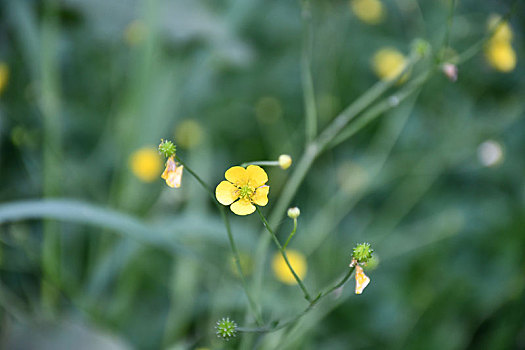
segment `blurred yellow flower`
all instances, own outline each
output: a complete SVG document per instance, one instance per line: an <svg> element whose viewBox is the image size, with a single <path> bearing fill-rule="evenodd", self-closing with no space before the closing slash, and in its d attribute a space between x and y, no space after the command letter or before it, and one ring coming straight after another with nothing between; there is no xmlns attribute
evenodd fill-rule
<svg viewBox="0 0 525 350"><path fill-rule="evenodd" d="M292 159L289 155L285 154L283 154L279 156L278 161L280 167L284 170L288 169L291 165L292 163Z"/></svg>
<svg viewBox="0 0 525 350"><path fill-rule="evenodd" d="M150 182L154 181L157 177L161 169L162 164L158 153L155 148L146 147L137 150L130 156L129 161L129 166L134 175L144 182Z"/></svg>
<svg viewBox="0 0 525 350"><path fill-rule="evenodd" d="M489 17L488 24L488 28L490 32L498 26L495 32L491 38L491 40L502 41L508 41L512 40L513 36L512 30L507 21L501 22L501 16L497 14L493 14Z"/></svg>
<svg viewBox="0 0 525 350"><path fill-rule="evenodd" d="M192 119L187 119L178 125L175 132L175 139L177 142L177 144L187 149L190 149L200 144L202 140L203 134L203 129L199 123Z"/></svg>
<svg viewBox="0 0 525 350"><path fill-rule="evenodd" d="M355 269L355 277L356 283L355 290L355 294L362 294L363 291L367 286L370 282L370 278L364 273L363 269L360 265L356 264Z"/></svg>
<svg viewBox="0 0 525 350"><path fill-rule="evenodd" d="M170 156L166 162L166 167L164 171L161 176L166 182L169 187L175 188L179 188L181 185L181 180L184 166L177 163L175 163L174 156Z"/></svg>
<svg viewBox="0 0 525 350"><path fill-rule="evenodd" d="M7 85L9 77L9 69L6 63L2 62L0 62L0 95L1 95Z"/></svg>
<svg viewBox="0 0 525 350"><path fill-rule="evenodd" d="M353 13L362 21L368 24L376 24L381 23L384 17L384 10L382 2L378 0L350 0L350 7Z"/></svg>
<svg viewBox="0 0 525 350"><path fill-rule="evenodd" d="M135 46L140 43L145 39L147 32L147 28L145 24L139 20L134 20L127 26L124 32L124 41L130 46Z"/></svg>
<svg viewBox="0 0 525 350"><path fill-rule="evenodd" d="M272 262L272 268L274 273L278 280L286 284L292 285L297 283L293 275L289 269L284 259L280 253L276 253L273 257ZM291 266L292 266L298 277L302 279L306 276L307 270L307 264L305 256L301 253L297 251L293 250L287 250L286 253Z"/></svg>
<svg viewBox="0 0 525 350"><path fill-rule="evenodd" d="M225 177L227 181L222 181L216 188L216 197L219 202L224 205L231 205L230 208L236 215L247 215L253 213L256 209L254 205L265 206L268 201L269 186L265 185L268 180L267 174L261 167L254 165L250 165L246 168L236 166L232 167L225 172Z"/></svg>
<svg viewBox="0 0 525 350"><path fill-rule="evenodd" d="M516 54L510 43L506 41L498 41L490 40L485 48L485 56L489 64L495 69L502 72L510 72L515 68L516 64Z"/></svg>
<svg viewBox="0 0 525 350"><path fill-rule="evenodd" d="M397 50L393 48L388 47L381 49L374 54L372 61L372 66L375 73L381 80L390 80L394 78L402 72L406 64L406 57L402 53ZM406 75L404 77L406 80Z"/></svg>

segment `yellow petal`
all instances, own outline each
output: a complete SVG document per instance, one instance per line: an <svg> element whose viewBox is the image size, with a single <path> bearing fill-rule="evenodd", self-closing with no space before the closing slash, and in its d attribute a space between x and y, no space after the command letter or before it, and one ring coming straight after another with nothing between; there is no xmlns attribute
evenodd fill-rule
<svg viewBox="0 0 525 350"><path fill-rule="evenodd" d="M268 177L265 171L260 167L256 165L249 165L246 170L247 174L248 174L249 184L251 187L255 188L259 187L263 185L268 181Z"/></svg>
<svg viewBox="0 0 525 350"><path fill-rule="evenodd" d="M370 280L368 276L366 276L364 272L362 267L358 265L356 265L355 272L356 287L355 288L355 294L361 294L366 287L370 282Z"/></svg>
<svg viewBox="0 0 525 350"><path fill-rule="evenodd" d="M231 204L230 208L235 214L240 215L248 215L254 212L256 208L254 207L256 206L252 205L250 201L246 199L241 199Z"/></svg>
<svg viewBox="0 0 525 350"><path fill-rule="evenodd" d="M261 206L265 206L268 202L268 200L269 186L265 185L264 186L258 187L252 197L252 202L257 205Z"/></svg>
<svg viewBox="0 0 525 350"><path fill-rule="evenodd" d="M216 192L215 192L217 200L222 204L225 205L229 205L233 203L238 197L239 196L237 187L235 186L231 183L227 181L222 181L216 188Z"/></svg>
<svg viewBox="0 0 525 350"><path fill-rule="evenodd" d="M248 181L248 175L245 168L238 166L234 166L227 170L225 174L225 178L229 181L237 186L241 187L246 185Z"/></svg>

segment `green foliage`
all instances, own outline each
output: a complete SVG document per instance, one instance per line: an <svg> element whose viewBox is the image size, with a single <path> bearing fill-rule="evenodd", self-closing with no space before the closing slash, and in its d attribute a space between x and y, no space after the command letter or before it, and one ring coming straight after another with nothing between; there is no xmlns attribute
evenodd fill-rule
<svg viewBox="0 0 525 350"><path fill-rule="evenodd" d="M192 349L196 348L285 349L444 349L523 348L525 212L524 162L525 90L523 1L383 1L383 20L373 25L360 21L347 1L63 0L30 1L0 0L0 59L9 69L0 82L0 158L0 343L7 348L64 348L64 340L100 349ZM271 258L277 250L255 214L243 218L221 209L188 170L192 170L213 190L230 166L258 161L269 174L269 204L259 210L279 241L306 256L308 267L303 286L281 284L272 271ZM158 139L174 140L185 168L181 189L170 189L162 179L146 183L134 175L129 159L139 149L157 150ZM505 73L494 68L486 57L487 23L493 12L508 17L512 35L508 43L517 55L516 67ZM367 241L375 250L365 272L372 280L362 295L354 295L349 253L357 242ZM374 53L387 46L406 56L407 64L396 78L379 82L372 68ZM214 325L224 315L221 335L232 334L233 318L237 335L227 343L215 335ZM353 256L360 262L370 258L370 245L359 245ZM268 167L284 154L294 159L290 168ZM458 67L456 83L441 71L445 62ZM166 140L160 150L166 158L175 152L175 145ZM284 219L289 207L301 207L298 220ZM234 239L239 259L229 250ZM160 160L150 158L153 171Z"/></svg>

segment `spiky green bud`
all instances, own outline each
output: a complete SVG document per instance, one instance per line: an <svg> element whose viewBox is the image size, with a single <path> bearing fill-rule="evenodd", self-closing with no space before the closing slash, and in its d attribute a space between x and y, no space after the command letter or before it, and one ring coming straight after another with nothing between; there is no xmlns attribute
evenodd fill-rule
<svg viewBox="0 0 525 350"><path fill-rule="evenodd" d="M363 243L356 245L353 249L353 251L352 258L358 262L356 263L362 264L366 264L372 258L372 254L374 250L371 247L369 243Z"/></svg>
<svg viewBox="0 0 525 350"><path fill-rule="evenodd" d="M234 321L229 319L229 317L224 318L223 316L223 318L217 321L215 327L217 336L224 339L224 340L229 341L231 338L236 336L237 330L237 325Z"/></svg>
<svg viewBox="0 0 525 350"><path fill-rule="evenodd" d="M176 154L176 146L170 141L166 141L168 140L161 139L161 143L159 144L158 149L159 153L163 155L164 157L168 158Z"/></svg>

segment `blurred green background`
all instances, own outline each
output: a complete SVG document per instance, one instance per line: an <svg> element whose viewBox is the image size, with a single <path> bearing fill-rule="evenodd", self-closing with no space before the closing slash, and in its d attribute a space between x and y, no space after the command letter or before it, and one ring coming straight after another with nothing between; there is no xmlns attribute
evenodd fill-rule
<svg viewBox="0 0 525 350"><path fill-rule="evenodd" d="M1 0L0 9L0 347L7 349L231 349L525 349L525 129L524 2L457 0L451 17L451 1L401 0L303 1L265 0ZM306 259L305 285L315 294L347 272L352 248L357 242L369 241L376 252L376 263L365 270L372 281L362 295L353 294L354 280L321 302L296 325L271 333L241 333L228 343L216 337L214 326L217 319L227 315L243 326L253 326L246 299L233 265L224 225L209 196L186 170L179 189L170 189L160 178L164 161L154 152L161 138L173 139L183 160L214 188L229 167L253 160L276 160L280 154L290 154L295 161L290 169L269 168L270 203L261 210L268 215L287 187L306 145L305 99L316 110L317 130L322 131L342 111L378 81L375 54L384 47L398 51L383 70L410 54L412 41L421 37L430 44L430 52L384 95L387 108L356 134L321 153L309 168L290 204L301 208L298 230L290 246ZM247 277L268 324L301 312L307 305L297 285L280 282L270 264L277 249L261 250L267 235L255 214L242 218L228 211ZM441 58L453 60L474 44L474 55L459 65L456 83L440 71ZM489 31L488 22L511 11L509 23L484 45L475 46ZM431 70L433 74L406 99L397 94L422 72ZM285 239L293 224L283 213L273 213L281 241ZM308 97L308 62L315 98Z"/></svg>

